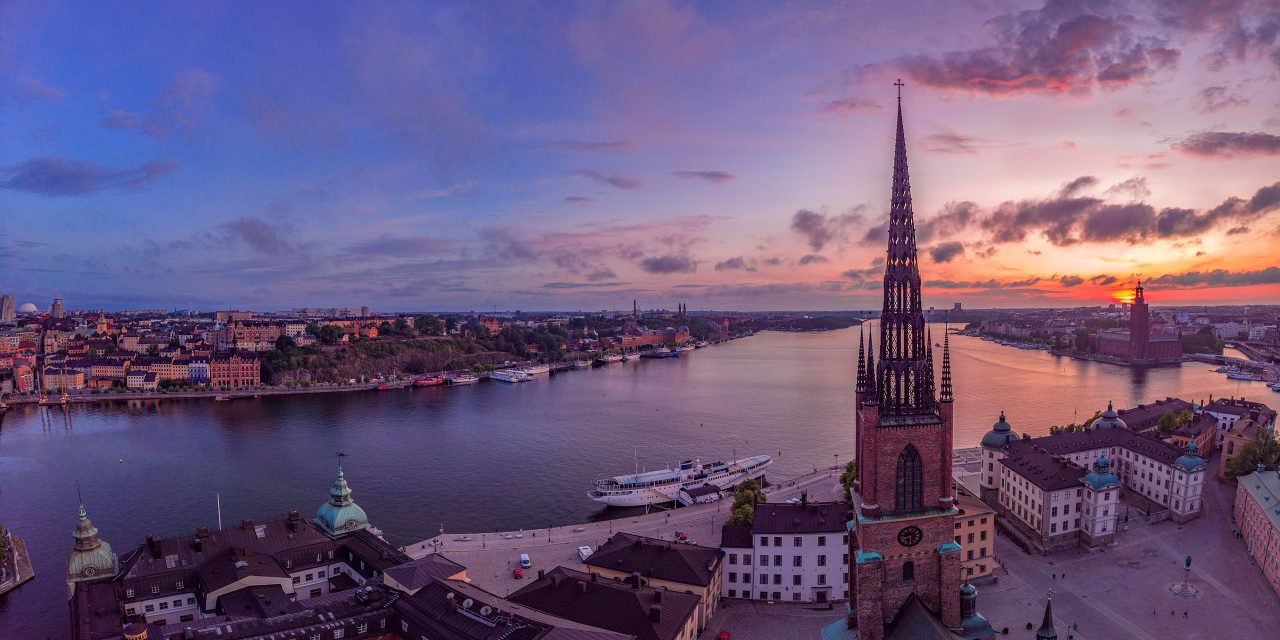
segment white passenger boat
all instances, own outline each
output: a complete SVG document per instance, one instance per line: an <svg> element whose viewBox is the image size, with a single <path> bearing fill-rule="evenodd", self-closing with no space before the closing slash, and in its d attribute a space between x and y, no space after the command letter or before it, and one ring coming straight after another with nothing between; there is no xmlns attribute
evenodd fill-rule
<svg viewBox="0 0 1280 640"><path fill-rule="evenodd" d="M586 494L592 499L610 506L631 507L675 501L681 488L690 489L711 484L723 489L730 489L747 478L758 479L764 475L764 469L773 462L769 455L758 455L729 462L702 463L696 460L683 461L678 468L639 473L598 480L594 484L594 489Z"/></svg>
<svg viewBox="0 0 1280 640"><path fill-rule="evenodd" d="M465 385L474 384L479 381L479 377L473 374L468 374L464 373L447 377L447 381L449 385Z"/></svg>
<svg viewBox="0 0 1280 640"><path fill-rule="evenodd" d="M522 371L511 369L493 371L490 375L490 379L511 383L526 382L533 379L530 375Z"/></svg>
<svg viewBox="0 0 1280 640"><path fill-rule="evenodd" d="M1231 371L1227 372L1226 377L1229 379L1240 380L1259 381L1263 380L1260 374L1238 370L1236 371Z"/></svg>
<svg viewBox="0 0 1280 640"><path fill-rule="evenodd" d="M630 352L622 355L622 361L632 361L640 358L639 353L635 352Z"/></svg>
<svg viewBox="0 0 1280 640"><path fill-rule="evenodd" d="M550 368L548 364L535 364L529 366L523 367L520 371L531 376L542 374L547 374L550 372Z"/></svg>

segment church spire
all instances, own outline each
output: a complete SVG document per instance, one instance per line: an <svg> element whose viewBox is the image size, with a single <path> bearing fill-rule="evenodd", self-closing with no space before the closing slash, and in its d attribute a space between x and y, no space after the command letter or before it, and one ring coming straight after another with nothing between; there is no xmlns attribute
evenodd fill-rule
<svg viewBox="0 0 1280 640"><path fill-rule="evenodd" d="M867 397L866 402L875 404L878 403L878 395L876 375L875 353L874 332L868 338L867 370L866 379L866 391Z"/></svg>
<svg viewBox="0 0 1280 640"><path fill-rule="evenodd" d="M940 402L948 403L953 402L952 378L951 371L949 351L949 331L944 329L943 354L942 365Z"/></svg>
<svg viewBox="0 0 1280 640"><path fill-rule="evenodd" d="M865 354L865 332L860 325L859 347L858 352L857 376L855 389L856 393L862 394L866 392L866 365Z"/></svg>
<svg viewBox="0 0 1280 640"><path fill-rule="evenodd" d="M1051 607L1052 590L1047 595L1046 606L1043 621L1041 626L1037 631L1035 636L1036 640L1056 640L1057 634L1053 624L1053 617Z"/></svg>
<svg viewBox="0 0 1280 640"><path fill-rule="evenodd" d="M884 282L884 294L880 326L880 361L874 375L879 392L882 411L888 415L926 415L936 413L936 404L930 372L930 355L925 338L925 327L921 299L921 283L917 262L917 252L901 102L899 98L887 249Z"/></svg>

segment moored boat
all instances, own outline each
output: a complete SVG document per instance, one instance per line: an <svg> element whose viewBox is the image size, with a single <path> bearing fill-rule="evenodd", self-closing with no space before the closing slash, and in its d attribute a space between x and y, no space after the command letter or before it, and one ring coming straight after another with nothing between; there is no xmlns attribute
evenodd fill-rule
<svg viewBox="0 0 1280 640"><path fill-rule="evenodd" d="M489 377L494 380L511 383L526 382L532 379L530 375L522 371L511 369L505 369L492 372Z"/></svg>
<svg viewBox="0 0 1280 640"><path fill-rule="evenodd" d="M530 376L542 374L548 374L550 371L550 366L547 364L534 364L522 368L519 370Z"/></svg>
<svg viewBox="0 0 1280 640"><path fill-rule="evenodd" d="M1236 371L1230 371L1225 374L1228 379L1255 381L1261 381L1262 377L1260 374L1238 370Z"/></svg>
<svg viewBox="0 0 1280 640"><path fill-rule="evenodd" d="M624 362L628 361L632 361L637 359L641 356L635 352L630 352L622 355L622 359Z"/></svg>
<svg viewBox="0 0 1280 640"><path fill-rule="evenodd" d="M413 383L415 387L424 387L437 386L445 384L446 380L443 376L439 375L416 379Z"/></svg>
<svg viewBox="0 0 1280 640"><path fill-rule="evenodd" d="M477 383L479 381L479 377L473 374L465 373L450 376L446 379L449 385L465 385Z"/></svg>
<svg viewBox="0 0 1280 640"><path fill-rule="evenodd" d="M697 460L686 460L676 468L645 472L597 480L588 495L592 499L610 506L630 507L661 503L676 500L681 489L691 489L710 484L723 489L730 489L747 478L758 479L763 477L765 468L773 462L769 455L758 455L729 462L722 461L703 463Z"/></svg>

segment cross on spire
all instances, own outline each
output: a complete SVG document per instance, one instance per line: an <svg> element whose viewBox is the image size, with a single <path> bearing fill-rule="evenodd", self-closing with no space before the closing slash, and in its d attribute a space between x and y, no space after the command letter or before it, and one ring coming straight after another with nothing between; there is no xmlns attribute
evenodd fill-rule
<svg viewBox="0 0 1280 640"><path fill-rule="evenodd" d="M338 459L338 465L340 469L342 466L342 459L350 455L340 450L335 453Z"/></svg>
<svg viewBox="0 0 1280 640"><path fill-rule="evenodd" d="M894 84L897 88L897 97L899 102L901 102L901 97L902 97L901 93L902 87L906 85L899 78Z"/></svg>

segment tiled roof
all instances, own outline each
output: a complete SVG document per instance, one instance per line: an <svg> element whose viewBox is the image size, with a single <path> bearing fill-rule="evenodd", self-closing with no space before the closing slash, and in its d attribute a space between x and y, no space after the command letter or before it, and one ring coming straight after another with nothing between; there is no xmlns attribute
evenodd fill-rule
<svg viewBox="0 0 1280 640"><path fill-rule="evenodd" d="M690 618L695 614L701 599L698 595L642 586L608 579L562 567L558 567L509 596L508 600L560 617L588 625L634 636L639 640L673 640L678 637Z"/></svg>
<svg viewBox="0 0 1280 640"><path fill-rule="evenodd" d="M1276 532L1280 532L1280 472L1273 470L1268 470L1241 476L1237 479L1239 485L1258 504Z"/></svg>
<svg viewBox="0 0 1280 640"><path fill-rule="evenodd" d="M1175 430L1172 434L1186 437L1195 438L1207 431L1216 430L1218 420L1213 416L1207 413L1202 413L1198 418L1191 423Z"/></svg>
<svg viewBox="0 0 1280 640"><path fill-rule="evenodd" d="M726 524L722 528L721 548L753 548L753 535L750 527L742 525L734 525Z"/></svg>
<svg viewBox="0 0 1280 640"><path fill-rule="evenodd" d="M913 591L908 597L886 630L885 640L956 640L960 637L952 633L923 603Z"/></svg>
<svg viewBox="0 0 1280 640"><path fill-rule="evenodd" d="M1114 428L1110 429L1090 429L1083 431L1063 433L1029 439L1030 444L1042 448L1055 455L1064 455L1081 451L1114 447L1120 447L1139 453L1164 464L1171 464L1182 453L1179 448L1164 442L1153 436L1124 429Z"/></svg>
<svg viewBox="0 0 1280 640"><path fill-rule="evenodd" d="M756 534L776 534L837 533L845 531L847 522L852 519L850 513L852 508L849 502L827 502L825 503L787 504L764 503L756 506L752 530Z"/></svg>
<svg viewBox="0 0 1280 640"><path fill-rule="evenodd" d="M421 558L386 569L385 574L407 589L415 590L427 585L431 579L447 579L464 571L466 568L438 554L434 553Z"/></svg>
<svg viewBox="0 0 1280 640"><path fill-rule="evenodd" d="M1141 431L1154 427L1156 422L1166 413L1171 411L1175 413L1191 409L1193 404L1180 398L1167 397L1162 400L1158 400L1150 404L1141 404L1133 408L1118 410L1119 415L1130 429Z"/></svg>
<svg viewBox="0 0 1280 640"><path fill-rule="evenodd" d="M1026 440L1013 443L1008 447L1008 454L999 462L1044 491L1053 491L1080 486L1080 480L1087 473L1084 468L1067 460L1059 458L1044 449L1028 444ZM1109 431L1119 431L1117 428Z"/></svg>
<svg viewBox="0 0 1280 640"><path fill-rule="evenodd" d="M627 573L639 572L645 577L707 587L711 582L715 567L721 560L723 552L716 548L681 544L624 533L617 533L588 557L584 564Z"/></svg>

